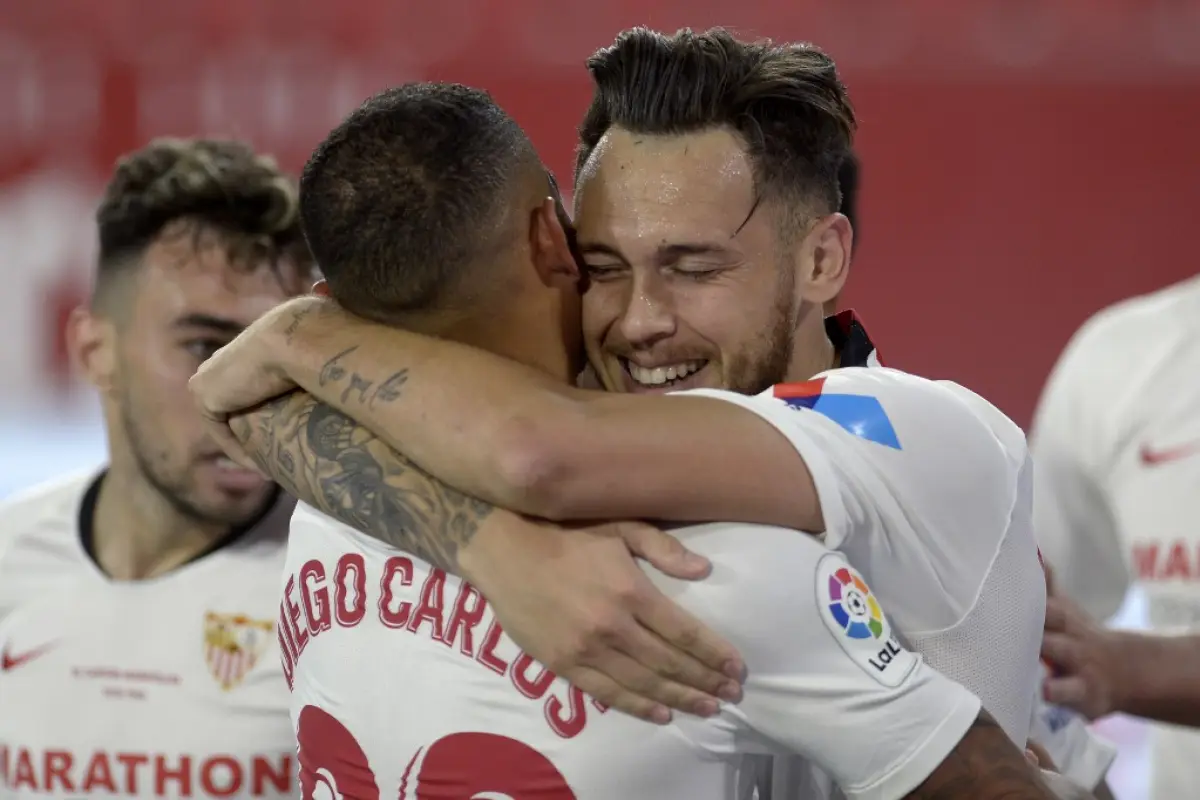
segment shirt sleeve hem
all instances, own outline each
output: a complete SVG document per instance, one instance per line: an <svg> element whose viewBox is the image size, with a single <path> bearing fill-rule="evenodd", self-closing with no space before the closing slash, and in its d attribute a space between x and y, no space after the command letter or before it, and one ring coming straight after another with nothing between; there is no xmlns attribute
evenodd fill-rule
<svg viewBox="0 0 1200 800"><path fill-rule="evenodd" d="M947 715L941 724L923 741L881 777L869 784L855 787L842 787L848 800L899 800L905 797L926 780L962 740L977 720L981 706L979 698L965 692L963 697Z"/></svg>

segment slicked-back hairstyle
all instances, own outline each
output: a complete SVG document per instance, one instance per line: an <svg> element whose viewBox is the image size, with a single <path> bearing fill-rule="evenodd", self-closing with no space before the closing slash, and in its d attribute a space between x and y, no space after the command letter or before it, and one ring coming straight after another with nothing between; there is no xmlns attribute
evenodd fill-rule
<svg viewBox="0 0 1200 800"><path fill-rule="evenodd" d="M119 159L96 213L99 242L99 256L94 303L102 304L115 277L136 264L143 251L169 228L177 226L180 233L215 233L234 264L257 264L262 258L276 263L285 257L305 272L311 271L311 260L300 229L296 183L268 156L257 153L245 143L229 140L160 138Z"/></svg>
<svg viewBox="0 0 1200 800"><path fill-rule="evenodd" d="M457 84L411 83L383 91L367 100L320 143L304 168L301 179L301 213L305 235L333 295L347 310L379 321L393 321L404 314L442 310L447 303L456 302L474 266L481 264L489 253L504 245L502 224L523 170L538 164L536 153L522 128L483 91Z"/></svg>
<svg viewBox="0 0 1200 800"><path fill-rule="evenodd" d="M576 178L608 128L616 126L634 133L670 135L727 127L739 134L753 163L759 199L781 200L787 206L818 206L827 213L839 208L838 169L849 152L856 126L854 111L831 58L810 44L775 44L769 41L742 42L720 27L699 34L685 28L671 36L640 27L622 32L611 46L597 51L586 63L595 84L593 100L579 129Z"/></svg>

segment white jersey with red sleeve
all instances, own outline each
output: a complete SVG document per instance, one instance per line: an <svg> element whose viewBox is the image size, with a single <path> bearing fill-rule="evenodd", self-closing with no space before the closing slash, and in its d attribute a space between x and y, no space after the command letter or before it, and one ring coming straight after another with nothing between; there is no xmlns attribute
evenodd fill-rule
<svg viewBox="0 0 1200 800"><path fill-rule="evenodd" d="M112 581L97 567L85 546L102 476L93 473L50 482L0 503L0 800L24 798L296 798L295 745L273 623L278 610L278 577L283 561L289 502L280 501L257 525L227 545L168 574L144 581Z"/></svg>
<svg viewBox="0 0 1200 800"><path fill-rule="evenodd" d="M653 725L607 710L524 654L503 632L485 599L471 585L300 505L292 520L280 615L304 798L345 798L539 797L548 800L731 800L753 797L762 756L797 754L824 766L850 797L877 800L904 797L944 760L975 720L980 706L976 696L932 670L892 636L885 614L867 585L840 554L793 530L713 523L676 532L689 548L713 560L713 572L705 581L681 582L648 572L663 591L739 647L749 668L742 701L707 720L680 714L667 726Z"/></svg>
<svg viewBox="0 0 1200 800"><path fill-rule="evenodd" d="M753 412L789 439L811 472L826 523L825 544L844 553L872 586L904 640L934 667L973 690L1015 743L1023 745L1029 733L1040 676L1039 656L1044 616L1045 586L1031 520L1031 468L1022 431L990 404L954 383L926 380L890 368L833 369L805 383L779 386L757 397L701 389L684 394L719 397Z"/></svg>

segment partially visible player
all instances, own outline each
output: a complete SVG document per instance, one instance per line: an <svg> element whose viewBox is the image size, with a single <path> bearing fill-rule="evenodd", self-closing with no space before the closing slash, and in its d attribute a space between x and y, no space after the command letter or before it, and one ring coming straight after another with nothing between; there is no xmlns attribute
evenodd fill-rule
<svg viewBox="0 0 1200 800"><path fill-rule="evenodd" d="M1101 800L1112 796L1104 779L1117 754L1115 746L1089 731L1084 717L1066 708L1047 704L1039 693L1035 703L1034 716L1029 735L1034 746L1043 746L1049 751L1043 755L1071 781L1096 793ZM841 196L839 212L846 216L854 232L854 253L857 257L862 238L862 227L858 211L860 197L861 159L852 152L839 167L838 180ZM835 298L826 305L826 316L832 316L839 311L839 298Z"/></svg>
<svg viewBox="0 0 1200 800"><path fill-rule="evenodd" d="M1053 567L1058 597L1051 597L1048 609L1045 654L1059 672L1045 684L1047 697L1095 718L1119 711L1163 723L1151 729L1152 799L1194 796L1196 767L1200 759L1200 563L1200 379L1200 278L1193 278L1152 294L1127 300L1092 317L1074 337L1051 374L1035 417L1033 446L1038 462L1037 526L1046 560ZM1146 592L1152 633L1106 630L1100 625L1117 611L1134 581Z"/></svg>
<svg viewBox="0 0 1200 800"><path fill-rule="evenodd" d="M747 661L744 697L707 719L681 715L665 729L610 712L547 670L507 638L479 590L424 561L303 507L293 517L282 615L305 791L313 796L478 796L581 798L735 798L754 773L743 756L797 754L825 767L849 797L937 797L955 787L982 797L1050 797L1047 791L969 692L926 667L893 636L881 606L844 557L796 531L724 523L684 529L675 534L714 564L708 580L671 582L651 572L650 580L736 645ZM301 202L306 236L339 304L384 322L488 347L531 366L537 383L566 383L580 370L578 272L537 155L519 127L481 92L458 86L417 84L382 93L365 104L320 145L303 173ZM408 543L443 527L521 530L531 524L438 484L411 464L383 486L372 472L372 439L331 407L313 408L302 395L280 401L270 423L281 443L295 437L313 448L270 458L284 484L304 491L314 457L331 458L344 469L316 502L368 528L388 527ZM988 530L1009 525L1014 470L988 427L931 384L899 378L902 389L941 407L970 452L984 442L982 462L951 490L966 492L960 522ZM320 379L367 404L404 403L410 389L425 382L419 370L378 381L333 362ZM846 465L859 457L859 440L818 423L804 458ZM674 398L685 414L692 403L769 432L755 416L719 399ZM913 435L911 462L938 471L937 454L920 446L910 412L900 411L895 424ZM450 433L442 446L462 446ZM552 557L537 568L555 570Z"/></svg>
<svg viewBox="0 0 1200 800"><path fill-rule="evenodd" d="M0 503L0 796L5 798L182 797L288 798L297 796L294 744L274 631L286 525L292 506L272 483L230 461L209 436L187 393L187 382L198 366L259 315L308 286L314 273L299 229L296 187L268 158L232 141L161 139L121 159L97 211L99 255L91 303L72 314L68 338L75 357L101 397L110 461L101 469L52 481Z"/></svg>

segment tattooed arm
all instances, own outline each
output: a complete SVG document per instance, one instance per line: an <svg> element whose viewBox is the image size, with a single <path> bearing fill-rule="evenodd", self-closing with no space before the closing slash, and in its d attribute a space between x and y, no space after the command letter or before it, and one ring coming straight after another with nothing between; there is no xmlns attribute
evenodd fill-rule
<svg viewBox="0 0 1200 800"><path fill-rule="evenodd" d="M493 513L494 507L449 487L428 475L345 415L301 392L293 392L230 420L230 428L260 468L293 495L350 526L449 571L459 572L459 550L469 544L483 522ZM386 385L376 391L377 398L389 395Z"/></svg>
<svg viewBox="0 0 1200 800"><path fill-rule="evenodd" d="M824 528L820 504L805 461L787 439L753 411L713 398L633 396L577 389L562 379L473 347L367 323L309 297L279 307L208 362L191 382L210 418L244 409L296 385L363 424L423 469L456 488L501 507L544 518L581 520L615 517L698 521L738 519L820 532Z"/></svg>
<svg viewBox="0 0 1200 800"><path fill-rule="evenodd" d="M676 540L646 525L622 523L577 530L566 536L556 527L522 518L450 488L426 473L354 421L303 392L293 392L228 419L230 429L260 469L290 493L328 515L383 542L471 580L491 603L503 628L524 651L602 703L638 717L661 722L669 707L702 715L715 706L717 695L737 689L724 670L741 675L738 651L657 590L630 556L629 548L642 541L642 554L665 566L684 552ZM699 577L704 570L675 570L676 577ZM380 388L374 396L382 402L390 390ZM649 621L644 628L630 608Z"/></svg>

